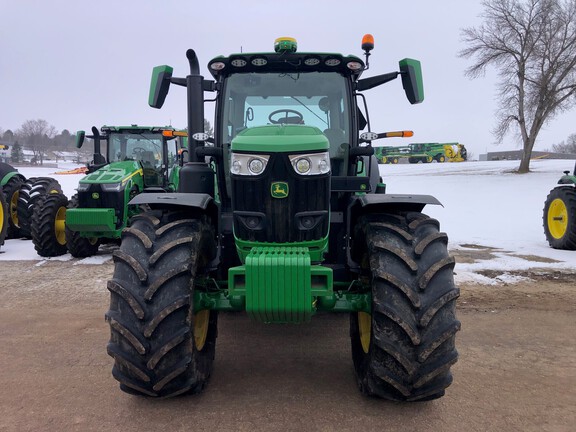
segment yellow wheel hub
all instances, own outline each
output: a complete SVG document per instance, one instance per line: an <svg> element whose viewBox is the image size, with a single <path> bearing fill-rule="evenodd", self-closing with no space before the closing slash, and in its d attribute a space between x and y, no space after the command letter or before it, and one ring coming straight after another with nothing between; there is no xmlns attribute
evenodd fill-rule
<svg viewBox="0 0 576 432"><path fill-rule="evenodd" d="M4 205L2 204L0 204L0 232L2 231L4 223ZM0 191L1 194L3 192L1 191Z"/></svg>
<svg viewBox="0 0 576 432"><path fill-rule="evenodd" d="M55 236L57 241L60 245L66 245L65 228L65 221L66 207L60 207L58 210L56 215L54 228L55 232Z"/></svg>
<svg viewBox="0 0 576 432"><path fill-rule="evenodd" d="M207 337L209 325L210 310L202 310L195 314L194 319L194 339L197 351L201 351L205 344Z"/></svg>
<svg viewBox="0 0 576 432"><path fill-rule="evenodd" d="M358 312L358 323L359 335L362 348L365 353L369 352L370 343L371 335L371 315L364 312Z"/></svg>
<svg viewBox="0 0 576 432"><path fill-rule="evenodd" d="M561 239L566 233L568 226L568 213L566 205L562 199L556 198L551 203L548 210L547 217L547 221L548 229L551 235L556 239Z"/></svg>

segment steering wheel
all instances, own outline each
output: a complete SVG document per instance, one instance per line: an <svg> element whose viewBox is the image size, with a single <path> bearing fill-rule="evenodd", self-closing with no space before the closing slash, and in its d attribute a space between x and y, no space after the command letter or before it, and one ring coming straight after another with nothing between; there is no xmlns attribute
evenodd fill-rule
<svg viewBox="0 0 576 432"><path fill-rule="evenodd" d="M303 123L303 115L298 111L291 109L281 109L273 111L269 116L268 119L272 124L288 124L286 123L295 124L299 124ZM284 117L277 119L273 119L272 117L280 113L285 113ZM288 114L293 114L297 117L289 117Z"/></svg>

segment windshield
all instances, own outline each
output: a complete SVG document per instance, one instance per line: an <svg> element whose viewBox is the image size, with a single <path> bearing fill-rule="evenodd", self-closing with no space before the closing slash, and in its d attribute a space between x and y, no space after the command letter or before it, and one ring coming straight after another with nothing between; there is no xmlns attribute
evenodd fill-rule
<svg viewBox="0 0 576 432"><path fill-rule="evenodd" d="M112 133L109 138L109 162L129 160L137 160L152 167L159 168L162 164L162 135L158 133L144 133L140 134L124 133Z"/></svg>
<svg viewBox="0 0 576 432"><path fill-rule="evenodd" d="M222 112L221 135L227 148L231 141L238 133L247 128L273 124L296 124L318 127L327 137L330 143L331 157L346 157L348 145L350 141L350 117L345 77L335 72L307 72L303 73L256 73L234 74L227 78Z"/></svg>

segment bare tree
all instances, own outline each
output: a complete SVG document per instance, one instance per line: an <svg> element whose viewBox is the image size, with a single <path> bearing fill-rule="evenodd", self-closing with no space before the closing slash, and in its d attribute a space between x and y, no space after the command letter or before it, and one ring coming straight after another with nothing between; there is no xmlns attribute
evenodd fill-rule
<svg viewBox="0 0 576 432"><path fill-rule="evenodd" d="M529 171L531 153L541 128L558 114L571 108L576 103L576 0L483 0L483 24L476 28L467 28L462 31L463 40L467 47L458 54L463 58L474 58L474 62L466 71L466 75L473 78L482 76L489 65L497 69L500 80L498 84L499 105L497 113L497 121L494 131L497 141L501 142L512 126L517 127L523 147L523 154L518 172L525 173Z"/></svg>
<svg viewBox="0 0 576 432"><path fill-rule="evenodd" d="M16 134L23 142L24 148L32 150L34 154L34 159L42 165L43 163L44 155L51 143L51 139L56 135L56 131L55 127L49 124L46 120L39 119L37 120L26 120Z"/></svg>
<svg viewBox="0 0 576 432"><path fill-rule="evenodd" d="M557 144L553 144L552 149L554 152L576 154L576 134L571 134L567 139L567 140Z"/></svg>

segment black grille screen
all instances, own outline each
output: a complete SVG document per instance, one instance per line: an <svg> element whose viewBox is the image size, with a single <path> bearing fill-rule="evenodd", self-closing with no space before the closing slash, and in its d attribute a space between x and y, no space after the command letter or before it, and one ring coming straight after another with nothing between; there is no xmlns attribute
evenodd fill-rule
<svg viewBox="0 0 576 432"><path fill-rule="evenodd" d="M232 176L232 198L234 214L234 225L236 236L244 240L282 243L308 241L324 238L328 234L329 220L329 197L330 175L300 176L295 173L286 155L282 154L273 154L264 173L260 176ZM274 182L283 182L288 184L288 196L284 198L273 198L271 189ZM302 217L307 217L315 222L307 226L301 223Z"/></svg>
<svg viewBox="0 0 576 432"><path fill-rule="evenodd" d="M124 197L125 191L123 190L117 192L109 191L102 191L100 184L91 184L88 191L80 192L78 194L78 208L113 208L118 219L117 225L121 226L124 216Z"/></svg>

